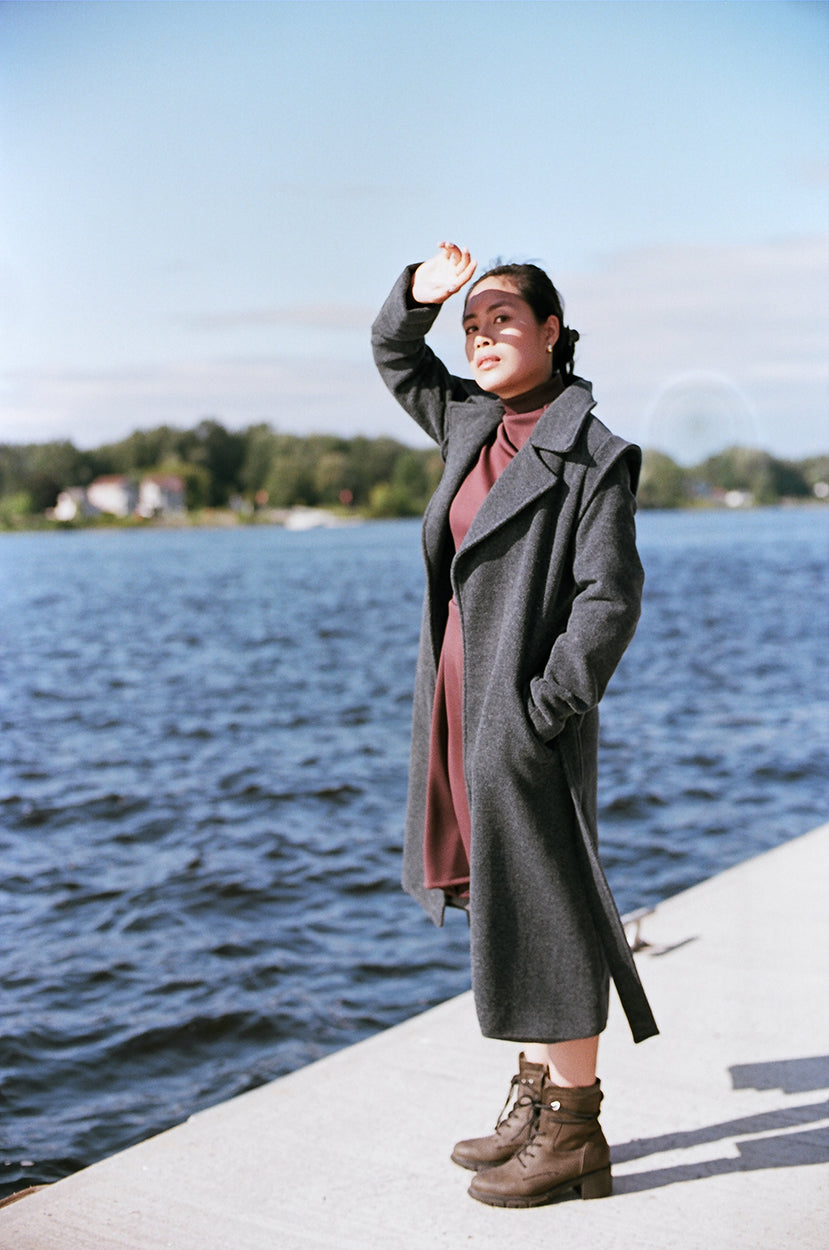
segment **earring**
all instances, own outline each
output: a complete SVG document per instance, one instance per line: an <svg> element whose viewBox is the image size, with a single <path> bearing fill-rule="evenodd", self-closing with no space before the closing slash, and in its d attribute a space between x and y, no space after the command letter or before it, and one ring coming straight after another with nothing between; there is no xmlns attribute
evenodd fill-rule
<svg viewBox="0 0 829 1250"><path fill-rule="evenodd" d="M548 353L552 354L553 352L553 345L549 343L548 342L546 349Z"/></svg>

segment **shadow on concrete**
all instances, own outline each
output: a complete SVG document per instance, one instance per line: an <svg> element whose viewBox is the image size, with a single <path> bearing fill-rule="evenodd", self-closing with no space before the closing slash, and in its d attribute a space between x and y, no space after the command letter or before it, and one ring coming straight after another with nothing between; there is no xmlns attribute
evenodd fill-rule
<svg viewBox="0 0 829 1250"><path fill-rule="evenodd" d="M753 1064L732 1065L729 1069L734 1089L752 1088L757 1090L780 1089L786 1093L799 1093L829 1088L829 1056L817 1056L805 1058L784 1060Z"/></svg>
<svg viewBox="0 0 829 1250"><path fill-rule="evenodd" d="M692 1148L709 1143L764 1133L772 1135L734 1142L738 1155L695 1162L614 1177L614 1194L636 1193L680 1182L739 1172L820 1164L829 1161L829 1128L825 1125L794 1133L789 1130L829 1119L829 1100L820 1100L721 1122L698 1129L631 1141L612 1147L613 1164L619 1164L665 1152ZM807 1058L735 1065L729 1069L734 1089L780 1090L785 1093L802 1093L829 1088L829 1055Z"/></svg>

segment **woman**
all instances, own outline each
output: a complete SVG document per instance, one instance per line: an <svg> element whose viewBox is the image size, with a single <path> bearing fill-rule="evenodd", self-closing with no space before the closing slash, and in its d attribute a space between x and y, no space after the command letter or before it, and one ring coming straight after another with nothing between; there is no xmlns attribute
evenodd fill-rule
<svg viewBox="0 0 829 1250"><path fill-rule="evenodd" d="M609 1149L597 1121L602 1092L596 1077L597 1038L606 1025L609 975L613 977L637 1042L657 1031L596 852L596 785L599 700L637 625L643 576L635 545L634 496L641 459L640 450L612 434L593 416L590 384L572 375L576 334L564 325L560 298L546 274L533 265L497 266L468 290L462 318L473 381L452 376L423 341L442 304L470 281L477 267L468 250L443 242L434 258L404 271L372 327L375 361L390 391L441 448L445 470L423 520L427 586L417 671L403 885L441 925L447 904L468 907L474 999L483 1035L522 1043L513 1106L491 1136L457 1143L452 1158L475 1173L470 1194L493 1206L536 1206L575 1186L583 1198L606 1196L611 1190Z"/></svg>

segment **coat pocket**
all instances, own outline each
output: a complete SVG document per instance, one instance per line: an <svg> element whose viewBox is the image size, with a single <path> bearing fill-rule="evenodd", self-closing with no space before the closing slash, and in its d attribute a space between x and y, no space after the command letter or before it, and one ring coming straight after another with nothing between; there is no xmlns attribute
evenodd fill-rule
<svg viewBox="0 0 829 1250"><path fill-rule="evenodd" d="M524 700L525 713L534 735L542 744L548 745L560 735L567 722L563 719L551 721L538 706L533 695L533 683L544 679L536 678L530 684L525 693Z"/></svg>

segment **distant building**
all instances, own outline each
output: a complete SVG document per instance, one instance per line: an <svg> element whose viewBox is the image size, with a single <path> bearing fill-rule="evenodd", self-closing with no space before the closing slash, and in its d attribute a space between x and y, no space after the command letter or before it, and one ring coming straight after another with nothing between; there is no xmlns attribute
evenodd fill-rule
<svg viewBox="0 0 829 1250"><path fill-rule="evenodd" d="M129 516L135 511L138 500L138 490L135 482L130 478L120 475L110 475L97 478L87 487L87 499L99 511L121 517Z"/></svg>
<svg viewBox="0 0 829 1250"><path fill-rule="evenodd" d="M71 487L59 493L55 507L46 511L47 515L52 519L63 522L72 521L79 517L90 517L98 514L100 510L89 502L86 489L80 487Z"/></svg>
<svg viewBox="0 0 829 1250"><path fill-rule="evenodd" d="M140 483L136 511L143 517L147 518L159 515L182 514L186 508L186 490L184 481L178 475L168 475L157 474L144 477Z"/></svg>
<svg viewBox="0 0 829 1250"><path fill-rule="evenodd" d="M46 511L50 519L67 522L104 513L120 517L126 517L134 514L146 518L181 514L186 511L186 488L182 477L170 474L149 474L138 484L131 478L121 475L108 475L97 478L87 488L71 487L60 492L55 507Z"/></svg>

